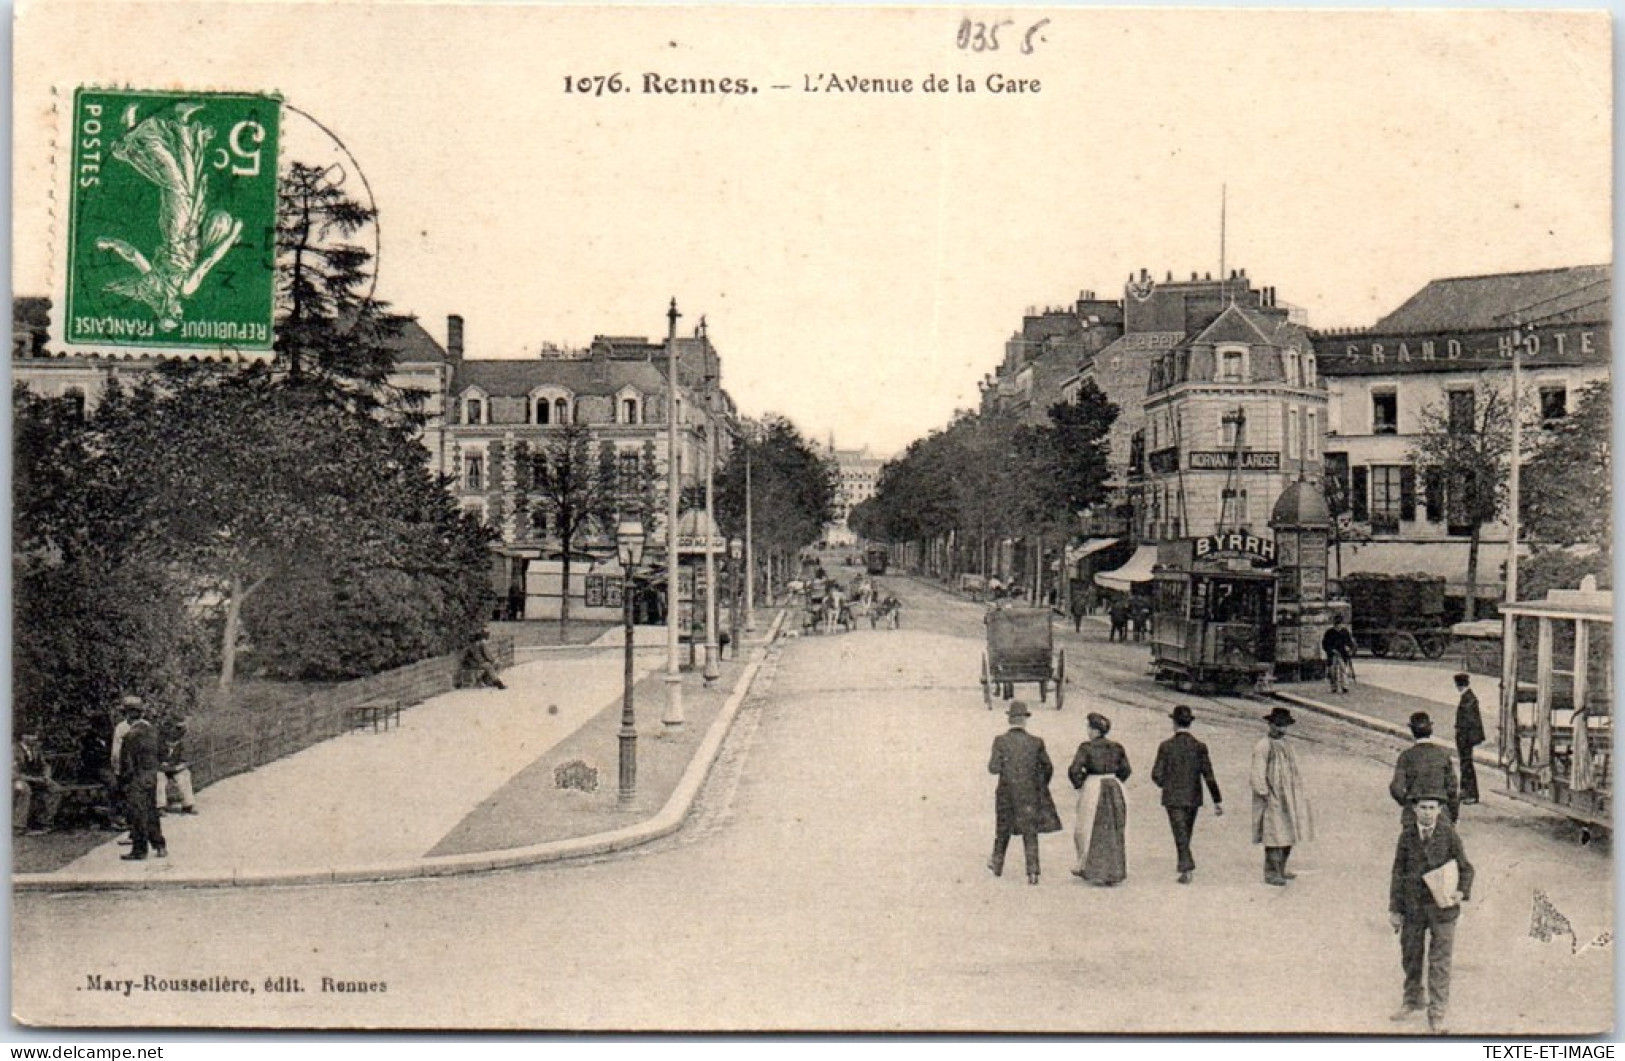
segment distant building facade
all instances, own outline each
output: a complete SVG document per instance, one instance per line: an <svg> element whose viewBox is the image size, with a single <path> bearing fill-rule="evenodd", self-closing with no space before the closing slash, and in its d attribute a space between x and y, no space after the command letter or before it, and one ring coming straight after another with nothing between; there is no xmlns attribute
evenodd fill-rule
<svg viewBox="0 0 1625 1061"><path fill-rule="evenodd" d="M825 456L835 467L837 475L837 487L834 507L835 517L825 529L823 539L827 545L841 547L857 544L857 536L850 526L850 514L855 507L874 496L880 471L885 462L884 458L872 455L867 446L857 449L837 449L832 438L825 451Z"/></svg>
<svg viewBox="0 0 1625 1061"><path fill-rule="evenodd" d="M1434 468L1420 467L1413 456L1427 412L1461 430L1481 419L1486 386L1510 392L1513 345L1520 343L1524 405L1539 426L1557 423L1571 411L1578 391L1591 383L1610 380L1611 266L1599 265L1434 280L1367 330L1316 333L1312 339L1329 392L1325 470L1346 503L1347 545L1341 550L1343 572L1411 573L1421 571L1445 574L1452 596L1465 592L1469 531L1450 483ZM1500 596L1508 527L1500 522L1482 528L1478 583L1483 596ZM1538 427L1523 440L1526 452L1538 443Z"/></svg>
<svg viewBox="0 0 1625 1061"><path fill-rule="evenodd" d="M1048 423L1049 408L1068 399L1067 386L1091 358L1123 334L1123 306L1120 302L1096 299L1093 291L1083 291L1074 306L1065 308L1029 309L1019 330L1006 342L1003 360L979 385L982 413L1003 412L1025 423L1040 426Z"/></svg>

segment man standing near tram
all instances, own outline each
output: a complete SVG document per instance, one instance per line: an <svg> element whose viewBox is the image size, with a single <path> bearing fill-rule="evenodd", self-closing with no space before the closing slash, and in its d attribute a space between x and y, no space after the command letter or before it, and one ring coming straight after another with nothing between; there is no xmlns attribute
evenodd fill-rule
<svg viewBox="0 0 1625 1061"><path fill-rule="evenodd" d="M1325 631L1322 641L1322 648L1326 658L1328 683L1332 692L1347 693L1349 676L1352 672L1352 662L1356 646L1353 635L1344 624L1341 614L1334 616L1333 625Z"/></svg>

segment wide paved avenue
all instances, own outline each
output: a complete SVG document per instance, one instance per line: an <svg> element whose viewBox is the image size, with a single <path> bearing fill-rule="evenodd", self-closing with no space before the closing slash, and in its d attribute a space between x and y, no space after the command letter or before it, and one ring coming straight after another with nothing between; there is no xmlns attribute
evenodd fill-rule
<svg viewBox="0 0 1625 1061"><path fill-rule="evenodd" d="M690 823L674 837L620 856L479 877L369 885L16 897L13 1011L23 1022L327 1027L1205 1032L1340 1032L1384 1035L1426 1029L1389 1024L1401 985L1397 940L1387 926L1386 888L1399 817L1385 790L1399 742L1301 711L1294 732L1321 833L1292 856L1299 879L1283 890L1261 883L1262 850L1251 845L1247 766L1265 701L1178 695L1147 678L1145 645L1107 645L1103 626L1058 632L1072 679L1064 712L1035 706L1031 730L1046 740L1058 770L1053 789L1068 831L1044 838L1042 884L1029 888L1019 871L1019 840L1002 880L988 874L993 780L986 770L990 740L1005 728L1002 713L984 711L976 680L983 641L982 609L923 583L887 576L882 583L905 600L902 628L783 640L734 728ZM1612 951L1528 938L1533 890L1546 891L1585 943L1612 925L1610 857L1605 844L1583 849L1552 821L1494 794L1466 812L1462 833L1479 878L1458 933L1451 1029L1459 1034L1598 1032L1612 1023ZM1127 784L1129 881L1114 889L1093 888L1069 876L1074 795L1064 775L1090 709L1108 714L1136 772ZM1196 709L1196 734L1209 743L1229 814L1198 821L1195 884L1176 885L1172 845L1149 770L1176 701ZM110 980L228 977L251 981L256 993L88 991L91 975ZM303 993L267 992L267 978L297 978ZM383 989L322 992L322 979ZM286 814L299 815L302 793L286 792Z"/></svg>

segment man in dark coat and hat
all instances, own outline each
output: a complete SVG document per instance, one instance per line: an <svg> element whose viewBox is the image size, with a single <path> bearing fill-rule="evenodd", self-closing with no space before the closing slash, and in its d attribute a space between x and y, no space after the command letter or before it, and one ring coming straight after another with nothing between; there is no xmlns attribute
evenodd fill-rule
<svg viewBox="0 0 1625 1061"><path fill-rule="evenodd" d="M1438 792L1444 794L1447 814L1452 822L1457 821L1459 810L1458 787L1454 757L1449 749L1433 740L1433 725L1429 713L1420 711L1411 714L1408 725L1415 743L1399 755L1390 786L1390 795L1402 809L1401 828L1409 827L1415 821L1414 802L1416 794L1422 792Z"/></svg>
<svg viewBox="0 0 1625 1061"><path fill-rule="evenodd" d="M1180 884L1190 884L1196 866L1191 851L1191 839L1198 812L1203 803L1203 783L1212 797L1216 815L1223 816L1222 797L1214 775L1207 746L1189 732L1195 716L1187 705L1177 705L1170 714L1176 733L1160 745L1152 772L1152 780L1162 791L1162 803L1168 816L1176 847Z"/></svg>
<svg viewBox="0 0 1625 1061"><path fill-rule="evenodd" d="M1402 966L1405 975L1403 1005L1391 1018L1400 1022L1425 1011L1433 1034L1448 1034L1445 1021L1450 992L1454 934L1462 903L1469 899L1475 874L1458 835L1444 814L1445 794L1439 791L1423 791L1414 798L1415 821L1400 833L1392 868L1389 906L1391 927L1400 935Z"/></svg>
<svg viewBox="0 0 1625 1061"><path fill-rule="evenodd" d="M1473 757L1474 748L1487 740L1477 696L1470 687L1470 675L1458 672L1453 679L1459 695L1454 734L1460 765L1460 803L1475 804L1479 802L1479 791Z"/></svg>
<svg viewBox="0 0 1625 1061"><path fill-rule="evenodd" d="M119 775L126 806L131 838L131 851L121 858L132 861L148 858L149 845L159 859L167 856L167 848L159 820L156 790L156 779L160 761L158 733L147 715L145 704L138 699L132 703L128 701L131 723L120 746Z"/></svg>
<svg viewBox="0 0 1625 1061"><path fill-rule="evenodd" d="M996 829L993 853L987 866L996 876L1000 876L1011 836L1018 833L1023 837L1028 884L1037 885L1040 872L1038 833L1060 831L1061 823L1048 787L1054 770L1043 740L1026 732L1025 725L1030 712L1024 701L1014 700L1008 710L1010 729L994 739L988 772L999 776L995 794Z"/></svg>

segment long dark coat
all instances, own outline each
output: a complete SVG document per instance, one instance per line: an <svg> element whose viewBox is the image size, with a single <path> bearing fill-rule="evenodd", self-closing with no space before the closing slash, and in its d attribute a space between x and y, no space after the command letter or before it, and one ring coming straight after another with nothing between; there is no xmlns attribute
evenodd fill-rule
<svg viewBox="0 0 1625 1061"><path fill-rule="evenodd" d="M132 724L121 745L120 756L120 778L127 792L152 794L155 790L156 774L159 767L160 757L157 731L149 721L142 720Z"/></svg>
<svg viewBox="0 0 1625 1061"><path fill-rule="evenodd" d="M1470 689L1463 690L1458 704L1455 727L1455 740L1458 748L1465 747L1470 748L1486 741L1486 735L1481 717L1479 703L1475 693Z"/></svg>
<svg viewBox="0 0 1625 1061"><path fill-rule="evenodd" d="M999 778L995 794L996 826L1001 832L1023 833L1029 830L1039 833L1059 831L1062 827L1056 807L1049 790L1053 767L1043 740L1020 729L1012 729L994 739L988 770Z"/></svg>
<svg viewBox="0 0 1625 1061"><path fill-rule="evenodd" d="M1152 772L1152 781L1162 789L1162 805L1169 807L1199 807L1203 805L1203 782L1217 805L1223 801L1214 775L1207 746L1187 731L1179 731L1160 745Z"/></svg>

